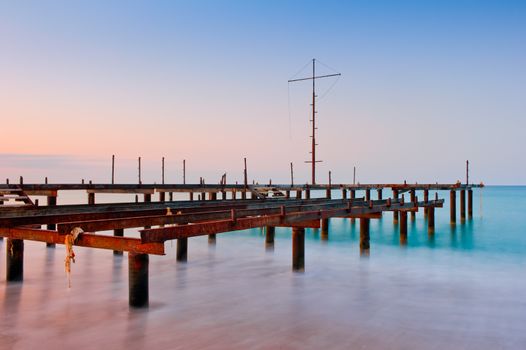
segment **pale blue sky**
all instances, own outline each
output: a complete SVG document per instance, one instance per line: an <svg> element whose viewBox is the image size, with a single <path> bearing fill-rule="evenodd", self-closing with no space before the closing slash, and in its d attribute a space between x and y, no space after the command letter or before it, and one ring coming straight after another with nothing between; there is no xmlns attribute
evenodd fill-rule
<svg viewBox="0 0 526 350"><path fill-rule="evenodd" d="M242 157L248 158L251 176L260 181L288 182L288 163L294 161L298 183L309 181L309 166L303 163L309 156L309 84L295 84L288 89L287 80L314 56L344 75L319 103L319 171L318 183L323 181L330 169L335 182L351 182L353 165L357 165L360 182L451 182L464 178L464 161L472 161L472 180L496 184L525 184L526 164L523 160L526 100L526 1L346 1L186 1L0 1L0 116L3 128L0 152L0 176L15 178L21 175L34 182L46 175L57 181L78 181L81 177L108 182L111 154L117 154L120 181L135 182L135 157L144 157L145 181L159 181L160 157L167 157L168 180L180 181L180 160L187 158L190 180L197 181L200 175L215 183L225 171L233 181L242 179ZM320 96L333 82L320 82Z"/></svg>

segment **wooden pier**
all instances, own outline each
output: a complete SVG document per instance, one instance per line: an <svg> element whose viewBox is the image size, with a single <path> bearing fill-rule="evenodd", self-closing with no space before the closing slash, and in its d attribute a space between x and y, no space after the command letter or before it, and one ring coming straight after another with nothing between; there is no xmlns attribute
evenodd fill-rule
<svg viewBox="0 0 526 350"><path fill-rule="evenodd" d="M435 209L443 206L444 200L438 198L438 191L449 191L451 203L451 223L456 224L456 192L460 192L460 219L466 220L466 190L467 194L467 218L472 219L473 207L472 188L483 185L439 184L359 184L269 185L228 184L213 185L197 184L48 184L24 184L22 178L20 184L0 184L0 237L6 237L6 277L8 281L23 281L24 240L46 242L49 246L64 244L73 231L82 232L73 244L77 246L112 250L116 256L128 251L129 271L129 304L134 307L148 306L149 255L165 255L165 241L177 240L177 261L187 261L190 237L209 235L209 243L215 243L216 234L261 227L266 229L265 246L274 245L275 227L290 227L292 231L292 269L299 272L305 270L305 228L321 228L323 240L329 237L329 219L336 218L360 219L360 251L368 255L370 248L369 224L371 219L381 219L384 212L393 212L394 222L399 223L401 244L407 241L407 213L413 218L422 207L427 220L429 233L434 234ZM96 204L96 195L102 193L143 195L143 202ZM85 190L88 204L68 205L57 205L59 191ZM139 228L140 238L124 237L124 229ZM47 197L47 205L42 206L33 200L35 196ZM186 193L187 200L173 200L173 193ZM113 236L95 233L113 229ZM356 198L356 191L364 191L364 197ZM436 191L434 200L429 198L429 191ZM371 191L377 191L377 199L371 199ZM384 199L387 191L391 191L393 197ZM158 193L158 201L152 201L152 196ZM419 192L424 194L419 201Z"/></svg>

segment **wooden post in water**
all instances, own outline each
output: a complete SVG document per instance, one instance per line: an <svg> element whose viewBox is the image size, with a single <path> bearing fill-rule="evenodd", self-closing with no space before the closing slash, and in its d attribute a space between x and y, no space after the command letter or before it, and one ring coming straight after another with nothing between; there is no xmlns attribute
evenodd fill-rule
<svg viewBox="0 0 526 350"><path fill-rule="evenodd" d="M450 193L450 223L452 224L456 224L456 192L455 190L451 190Z"/></svg>
<svg viewBox="0 0 526 350"><path fill-rule="evenodd" d="M6 243L6 279L8 282L23 281L23 268L24 246L24 241L17 239L7 238Z"/></svg>
<svg viewBox="0 0 526 350"><path fill-rule="evenodd" d="M468 218L471 219L473 218L473 191L470 187L468 190Z"/></svg>
<svg viewBox="0 0 526 350"><path fill-rule="evenodd" d="M56 206L57 204L57 197L55 196L47 196L47 206ZM55 230L56 228L56 224L47 224L47 230ZM55 244L53 243L46 243L46 246L49 247L55 247Z"/></svg>
<svg viewBox="0 0 526 350"><path fill-rule="evenodd" d="M321 239L324 240L328 240L329 236L329 219L327 218L323 219L321 219Z"/></svg>
<svg viewBox="0 0 526 350"><path fill-rule="evenodd" d="M343 200L347 199L347 191L344 187L342 190L342 199L345 199Z"/></svg>
<svg viewBox="0 0 526 350"><path fill-rule="evenodd" d="M305 243L305 228L301 227L292 227L292 269L296 272L300 272L304 271L305 267L305 253L304 249Z"/></svg>
<svg viewBox="0 0 526 350"><path fill-rule="evenodd" d="M378 200L382 200L383 198L383 192L382 188L378 188L377 190Z"/></svg>
<svg viewBox="0 0 526 350"><path fill-rule="evenodd" d="M177 245L176 260L180 262L186 262L187 260L188 239L189 238L178 238L177 241Z"/></svg>
<svg viewBox="0 0 526 350"><path fill-rule="evenodd" d="M360 218L360 251L362 255L368 255L370 250L370 234L369 230L370 224L370 219L368 218Z"/></svg>
<svg viewBox="0 0 526 350"><path fill-rule="evenodd" d="M296 193L296 198L298 199L302 199L302 190L300 189L301 190L297 190Z"/></svg>
<svg viewBox="0 0 526 350"><path fill-rule="evenodd" d="M149 258L148 254L140 254L132 252L128 252L129 278L129 305L132 307L147 307L149 302L149 270L148 272L149 264Z"/></svg>
<svg viewBox="0 0 526 350"><path fill-rule="evenodd" d="M429 207L428 210L428 233L430 234L434 234L435 230L435 208L433 207Z"/></svg>
<svg viewBox="0 0 526 350"><path fill-rule="evenodd" d="M141 184L142 184L141 173L141 157L138 157L138 183Z"/></svg>
<svg viewBox="0 0 526 350"><path fill-rule="evenodd" d="M246 158L244 158L244 188L242 194L242 199L246 199L246 193L248 190L248 180L247 169L247 165Z"/></svg>
<svg viewBox="0 0 526 350"><path fill-rule="evenodd" d="M424 189L424 202L427 204L429 200L429 191L428 189ZM424 207L424 216L427 217L428 213L428 207Z"/></svg>
<svg viewBox="0 0 526 350"><path fill-rule="evenodd" d="M216 243L216 234L209 234L208 237L208 243L211 245L215 245Z"/></svg>
<svg viewBox="0 0 526 350"><path fill-rule="evenodd" d="M466 217L466 192L463 188L460 192L460 217L461 221L465 221Z"/></svg>
<svg viewBox="0 0 526 350"><path fill-rule="evenodd" d="M265 243L268 248L269 247L274 245L275 229L275 227L273 226L266 226L265 234L266 232Z"/></svg>
<svg viewBox="0 0 526 350"><path fill-rule="evenodd" d="M326 198L331 199L332 197L332 193L331 186L332 184L331 171L329 171L329 181L328 188L326 190Z"/></svg>
<svg viewBox="0 0 526 350"><path fill-rule="evenodd" d="M311 198L310 195L310 189L308 185L307 183L305 193L305 197L306 199L310 199Z"/></svg>
<svg viewBox="0 0 526 350"><path fill-rule="evenodd" d="M355 198L355 193L356 193L354 189L351 189L350 192L350 199L352 202ZM356 220L355 218L351 218L351 223L354 224Z"/></svg>
<svg viewBox="0 0 526 350"><path fill-rule="evenodd" d="M114 229L114 236L117 237L123 237L124 235L124 229L122 228L116 228L118 229ZM122 251L118 251L114 250L113 253L115 255L123 255L123 253Z"/></svg>
<svg viewBox="0 0 526 350"><path fill-rule="evenodd" d="M394 210L396 211L393 211L393 221L396 225L398 222L398 211ZM397 200L399 197L399 191L397 189L393 189L393 198Z"/></svg>
<svg viewBox="0 0 526 350"><path fill-rule="evenodd" d="M400 244L402 245L406 245L407 243L407 211L401 211L399 212L400 218Z"/></svg>
<svg viewBox="0 0 526 350"><path fill-rule="evenodd" d="M415 189L411 189L410 192L410 199L411 203L415 203L416 197L416 193ZM411 220L414 221L416 217L416 213L415 211L411 211L410 216L411 216Z"/></svg>
<svg viewBox="0 0 526 350"><path fill-rule="evenodd" d="M165 202L165 192L159 192L159 201L161 202Z"/></svg>

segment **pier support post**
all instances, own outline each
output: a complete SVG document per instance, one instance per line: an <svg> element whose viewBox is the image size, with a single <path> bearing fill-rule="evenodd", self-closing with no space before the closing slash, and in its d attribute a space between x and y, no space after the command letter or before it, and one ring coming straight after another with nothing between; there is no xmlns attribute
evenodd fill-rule
<svg viewBox="0 0 526 350"><path fill-rule="evenodd" d="M149 273L148 269L149 265L149 258L148 254L140 254L129 252L128 256L129 272L129 305L132 307L144 307L148 306L149 298L149 280Z"/></svg>
<svg viewBox="0 0 526 350"><path fill-rule="evenodd" d="M370 224L370 219L368 218L360 218L360 251L363 256L363 254L367 255L369 253L370 249L370 234L369 230Z"/></svg>
<svg viewBox="0 0 526 350"><path fill-rule="evenodd" d="M473 218L473 190L470 188L468 191L468 218L471 219Z"/></svg>
<svg viewBox="0 0 526 350"><path fill-rule="evenodd" d="M265 243L267 247L272 246L274 245L275 229L275 227L273 226L266 226L266 232Z"/></svg>
<svg viewBox="0 0 526 350"><path fill-rule="evenodd" d="M416 192L413 188L410 192L410 199L411 203L414 203L416 199ZM416 212L412 211L411 210L410 217L411 215L411 220L414 221L416 217Z"/></svg>
<svg viewBox="0 0 526 350"><path fill-rule="evenodd" d="M188 239L189 238L178 238L177 241L176 260L180 262L186 262L187 260Z"/></svg>
<svg viewBox="0 0 526 350"><path fill-rule="evenodd" d="M430 234L434 234L435 228L435 208L433 207L428 207L428 233Z"/></svg>
<svg viewBox="0 0 526 350"><path fill-rule="evenodd" d="M452 224L456 224L456 192L455 190L451 190L450 193L450 223Z"/></svg>
<svg viewBox="0 0 526 350"><path fill-rule="evenodd" d="M193 192L189 192L189 200L192 201L194 200L194 193Z"/></svg>
<svg viewBox="0 0 526 350"><path fill-rule="evenodd" d="M424 191L424 202L427 204L429 200L429 191L430 190L426 189ZM428 213L428 207L424 207L424 216L427 217Z"/></svg>
<svg viewBox="0 0 526 350"><path fill-rule="evenodd" d="M165 193L166 192L159 192L159 201L161 202L165 202L165 196L166 198Z"/></svg>
<svg viewBox="0 0 526 350"><path fill-rule="evenodd" d="M17 239L7 238L6 243L6 280L10 282L15 281L23 281L23 268L24 246L24 241Z"/></svg>
<svg viewBox="0 0 526 350"><path fill-rule="evenodd" d="M117 237L123 237L124 235L124 229L122 228L117 228L119 229L114 229L114 236ZM115 255L122 255L123 253L122 251L118 251L114 250L113 253Z"/></svg>
<svg viewBox="0 0 526 350"><path fill-rule="evenodd" d="M460 217L461 221L465 221L466 217L466 192L465 190L461 190L460 193Z"/></svg>
<svg viewBox="0 0 526 350"><path fill-rule="evenodd" d="M396 211L393 211L393 221L396 225L398 222L398 211L394 210ZM399 191L395 189L393 189L393 198L397 200L398 200L399 196Z"/></svg>
<svg viewBox="0 0 526 350"><path fill-rule="evenodd" d="M57 204L57 197L55 196L47 196L47 206L56 206ZM55 230L56 228L56 224L47 224L47 230ZM49 247L55 247L55 244L53 243L46 243L46 246Z"/></svg>
<svg viewBox="0 0 526 350"><path fill-rule="evenodd" d="M293 271L300 272L304 271L305 265L304 249L305 243L305 228L299 227L292 227L292 267Z"/></svg>
<svg viewBox="0 0 526 350"><path fill-rule="evenodd" d="M330 187L326 189L326 197L327 199L331 199L332 197L332 191Z"/></svg>
<svg viewBox="0 0 526 350"><path fill-rule="evenodd" d="M327 218L323 219L321 219L321 239L324 240L328 240L329 236L329 219Z"/></svg>
<svg viewBox="0 0 526 350"><path fill-rule="evenodd" d="M377 190L378 200L382 200L383 198L383 190L380 188Z"/></svg>
<svg viewBox="0 0 526 350"><path fill-rule="evenodd" d="M88 193L88 204L90 205L94 205L95 203L95 193Z"/></svg>
<svg viewBox="0 0 526 350"><path fill-rule="evenodd" d="M302 199L302 190L297 190L296 198L298 199Z"/></svg>
<svg viewBox="0 0 526 350"><path fill-rule="evenodd" d="M400 211L400 244L405 245L407 244L407 211Z"/></svg>
<svg viewBox="0 0 526 350"><path fill-rule="evenodd" d="M286 190L285 193L285 198L288 199L290 198L290 190Z"/></svg>
<svg viewBox="0 0 526 350"><path fill-rule="evenodd" d="M209 234L208 237L208 243L212 245L215 245L216 243L216 234Z"/></svg>
<svg viewBox="0 0 526 350"><path fill-rule="evenodd" d="M310 190L308 187L305 191L305 197L306 199L310 199Z"/></svg>
<svg viewBox="0 0 526 350"><path fill-rule="evenodd" d="M151 194L147 193L145 193L144 196L144 202L151 202Z"/></svg>
<svg viewBox="0 0 526 350"><path fill-rule="evenodd" d="M370 189L366 189L365 195L367 203L368 202L371 200L371 196Z"/></svg>
<svg viewBox="0 0 526 350"><path fill-rule="evenodd" d="M347 193L346 189L342 189L342 199L346 199L347 197Z"/></svg>

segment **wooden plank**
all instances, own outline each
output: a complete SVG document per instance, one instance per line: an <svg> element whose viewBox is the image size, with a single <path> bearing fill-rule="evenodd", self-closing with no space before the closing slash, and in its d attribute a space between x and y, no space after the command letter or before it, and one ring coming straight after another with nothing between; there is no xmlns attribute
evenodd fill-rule
<svg viewBox="0 0 526 350"><path fill-rule="evenodd" d="M131 252L145 254L164 255L164 244L160 243L142 243L140 239L134 238L97 235L88 233L83 233L75 244L77 246ZM16 239L35 241L58 244L64 244L65 236L59 235L56 231L25 228L0 228L0 236Z"/></svg>

